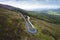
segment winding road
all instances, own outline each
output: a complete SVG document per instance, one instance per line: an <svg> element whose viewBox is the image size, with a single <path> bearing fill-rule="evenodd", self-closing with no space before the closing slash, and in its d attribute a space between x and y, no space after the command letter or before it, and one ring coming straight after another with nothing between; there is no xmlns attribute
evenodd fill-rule
<svg viewBox="0 0 60 40"><path fill-rule="evenodd" d="M34 26L30 21L30 17L28 15L27 17L27 21L25 18L23 14L21 14L22 17L26 23L26 24L28 31L29 32L33 34L36 34L37 32L37 30Z"/></svg>

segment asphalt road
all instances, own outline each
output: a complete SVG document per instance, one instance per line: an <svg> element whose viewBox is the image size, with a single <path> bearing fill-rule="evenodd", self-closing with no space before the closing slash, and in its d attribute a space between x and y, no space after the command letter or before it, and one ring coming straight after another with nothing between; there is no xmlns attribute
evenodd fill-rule
<svg viewBox="0 0 60 40"><path fill-rule="evenodd" d="M27 17L27 21L25 18L23 14L21 14L22 17L26 23L26 24L28 31L29 32L33 34L37 33L37 30L34 26L30 21L30 17L28 15Z"/></svg>

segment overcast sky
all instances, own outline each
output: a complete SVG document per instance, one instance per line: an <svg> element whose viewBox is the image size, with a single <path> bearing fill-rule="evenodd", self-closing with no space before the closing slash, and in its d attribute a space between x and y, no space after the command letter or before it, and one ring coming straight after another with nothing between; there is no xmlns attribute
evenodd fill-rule
<svg viewBox="0 0 60 40"><path fill-rule="evenodd" d="M0 4L5 4L10 5L16 7L17 7L28 10L37 9L50 9L54 8L52 9L60 8L60 0L0 0Z"/></svg>

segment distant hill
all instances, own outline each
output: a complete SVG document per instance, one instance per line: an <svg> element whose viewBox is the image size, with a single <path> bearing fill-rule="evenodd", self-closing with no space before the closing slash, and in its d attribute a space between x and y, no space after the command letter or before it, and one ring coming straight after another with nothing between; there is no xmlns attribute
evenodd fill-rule
<svg viewBox="0 0 60 40"><path fill-rule="evenodd" d="M35 9L31 11L37 11L40 12L38 11L43 12L53 11L56 12L60 12L60 8L56 8L58 9Z"/></svg>

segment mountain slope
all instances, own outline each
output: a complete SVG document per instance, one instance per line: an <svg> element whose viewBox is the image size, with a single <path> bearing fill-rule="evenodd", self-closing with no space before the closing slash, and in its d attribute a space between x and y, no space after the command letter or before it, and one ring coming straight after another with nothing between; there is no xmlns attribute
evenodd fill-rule
<svg viewBox="0 0 60 40"><path fill-rule="evenodd" d="M60 30L60 24L57 23L56 25L55 23L51 23L44 20L39 19L35 16L35 14L31 15L32 13L30 14L25 12L27 12L18 8L16 8L11 6L8 6L8 5L2 5L2 4L0 5L0 40L60 40L60 31L59 30ZM37 29L37 34L32 34L28 32L27 29L25 22L21 16L21 13L26 15L25 16L29 15L31 19L30 20L32 23L36 28ZM39 18L45 18L45 17L41 17L42 16L42 14L41 15L39 14L40 16L38 16ZM54 20L52 21L53 22ZM45 16L43 15L43 16ZM47 16L46 16L47 17ZM50 19L49 19L50 20Z"/></svg>
<svg viewBox="0 0 60 40"><path fill-rule="evenodd" d="M28 35L28 33L26 31L26 27L25 23L20 14L17 13L19 12L15 12L7 10L3 8L0 8L0 40L21 40L19 39L24 40L25 40L25 39ZM24 39L21 38L25 37L24 38ZM20 36L19 37L19 35L20 35Z"/></svg>

